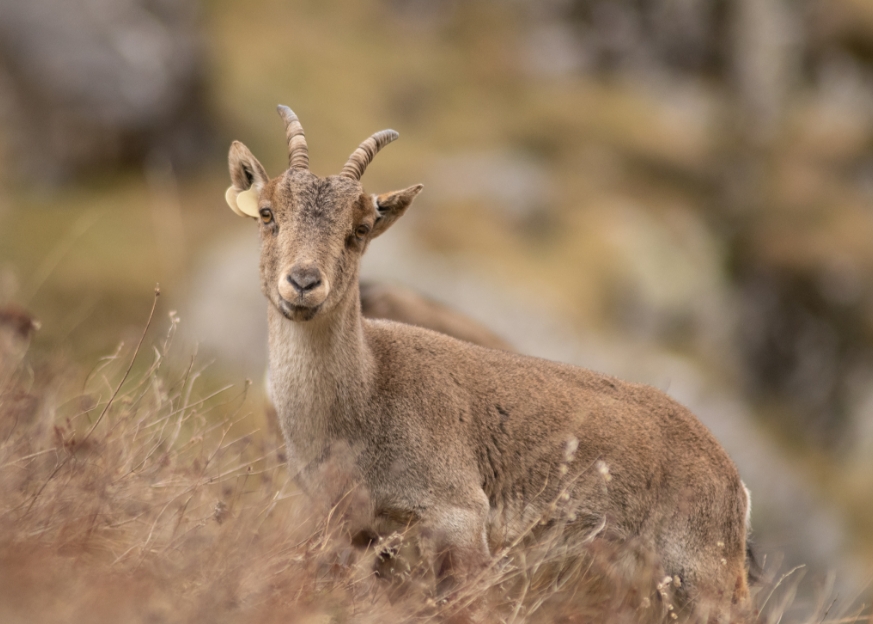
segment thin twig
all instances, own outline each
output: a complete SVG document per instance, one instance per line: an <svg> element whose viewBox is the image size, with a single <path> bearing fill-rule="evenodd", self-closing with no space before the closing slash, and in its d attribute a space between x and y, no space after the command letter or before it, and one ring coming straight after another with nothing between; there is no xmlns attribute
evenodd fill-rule
<svg viewBox="0 0 873 624"><path fill-rule="evenodd" d="M785 580L790 576L800 569L805 568L805 563L800 565L796 566L781 576L777 583L773 587L770 591L766 599L762 603L759 608L759 611L763 612L764 608L774 593L783 582Z"/></svg>
<svg viewBox="0 0 873 624"><path fill-rule="evenodd" d="M98 418L83 438L80 444L86 441L108 411L113 402L129 374L151 323L155 311L158 298L160 294L160 289L158 285L155 287L153 303L147 322L139 341L130 363L121 381L116 388L115 391ZM48 484L57 474L70 460L73 455L69 453L57 465L32 498L28 507L26 513L30 512L37 500Z"/></svg>
<svg viewBox="0 0 873 624"><path fill-rule="evenodd" d="M160 293L160 287L156 286L154 292L153 304L146 324L129 364L120 382L96 421L91 427L82 440L83 444L87 440L102 420L112 405L120 390L127 379L131 371L152 321Z"/></svg>

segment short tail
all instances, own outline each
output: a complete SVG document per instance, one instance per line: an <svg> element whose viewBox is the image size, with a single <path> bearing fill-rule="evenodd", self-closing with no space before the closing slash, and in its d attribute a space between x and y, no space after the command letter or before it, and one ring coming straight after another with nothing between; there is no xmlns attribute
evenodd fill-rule
<svg viewBox="0 0 873 624"><path fill-rule="evenodd" d="M746 561L747 581L750 586L758 583L762 580L763 570L756 557L754 549L754 545L751 541L747 539L746 550Z"/></svg>

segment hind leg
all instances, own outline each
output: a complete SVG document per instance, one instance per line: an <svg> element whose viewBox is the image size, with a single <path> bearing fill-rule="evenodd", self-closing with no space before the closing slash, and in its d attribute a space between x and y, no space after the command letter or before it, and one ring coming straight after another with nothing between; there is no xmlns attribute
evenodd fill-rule
<svg viewBox="0 0 873 624"><path fill-rule="evenodd" d="M696 566L685 566L678 570L675 566L667 566L667 575L672 575L672 597L675 602L674 607L681 614L693 616L693 619L713 624L723 624L746 621L747 616L751 614L751 602L747 583L744 557L720 557L711 559L702 564L698 561Z"/></svg>
<svg viewBox="0 0 873 624"><path fill-rule="evenodd" d="M423 547L428 551L434 563L434 568L438 581L438 589L441 594L445 594L464 582L472 578L481 571L490 559L490 552L487 542L486 526L488 507L487 498L482 506L481 501L466 505L442 506L428 510L421 517L421 531Z"/></svg>

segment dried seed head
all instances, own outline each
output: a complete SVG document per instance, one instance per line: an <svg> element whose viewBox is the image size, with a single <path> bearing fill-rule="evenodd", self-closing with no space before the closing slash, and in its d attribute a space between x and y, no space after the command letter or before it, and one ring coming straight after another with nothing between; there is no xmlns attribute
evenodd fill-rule
<svg viewBox="0 0 873 624"><path fill-rule="evenodd" d="M598 471L605 481L607 482L611 481L611 476L609 468L605 461L599 460L596 463L596 467Z"/></svg>
<svg viewBox="0 0 873 624"><path fill-rule="evenodd" d="M574 436L569 437L565 443L564 456L564 461L569 464L574 458L577 451L579 443L577 438Z"/></svg>
<svg viewBox="0 0 873 624"><path fill-rule="evenodd" d="M218 524L222 524L226 518L228 514L228 506L222 501L218 501L215 505L213 513L213 518Z"/></svg>

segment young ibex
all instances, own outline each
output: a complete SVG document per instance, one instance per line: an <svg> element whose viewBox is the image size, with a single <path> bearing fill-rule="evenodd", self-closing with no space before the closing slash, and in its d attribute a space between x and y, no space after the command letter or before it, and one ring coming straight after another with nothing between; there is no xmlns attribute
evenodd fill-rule
<svg viewBox="0 0 873 624"><path fill-rule="evenodd" d="M290 108L278 107L286 125L290 168L273 180L243 143L233 142L228 156L232 185L226 196L233 211L260 220L262 290L268 299L270 385L293 469L305 486L336 447L351 449L356 477L368 492L373 518L417 523L435 544L440 574L457 578L479 568L497 550L555 513L554 502L559 501L566 535L646 545L689 602L705 602L722 614L747 603L746 528L749 499L733 463L711 434L688 410L654 388L625 382L581 368L484 348L408 324L362 319L358 281L360 259L369 244L403 214L421 190L421 185L376 196L365 193L359 180L376 153L399 135L390 129L373 134L354 151L339 175L320 178L309 171L308 150L301 124Z"/></svg>
<svg viewBox="0 0 873 624"><path fill-rule="evenodd" d="M361 314L366 318L391 320L426 328L481 346L507 351L515 351L512 346L480 323L451 308L407 288L392 284L361 280L360 285Z"/></svg>

